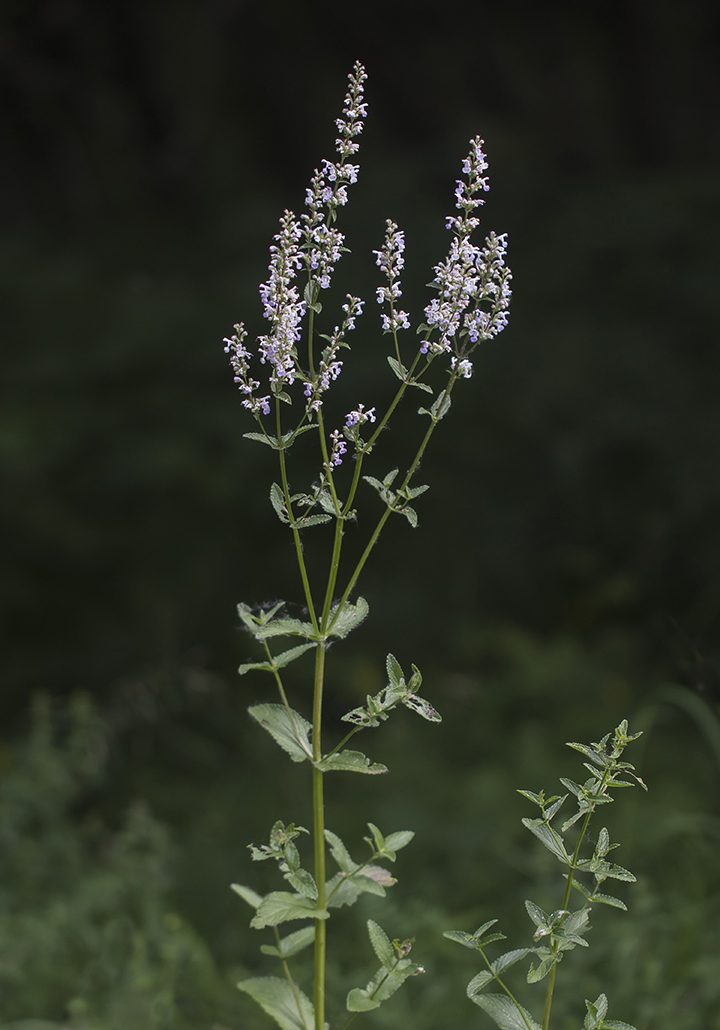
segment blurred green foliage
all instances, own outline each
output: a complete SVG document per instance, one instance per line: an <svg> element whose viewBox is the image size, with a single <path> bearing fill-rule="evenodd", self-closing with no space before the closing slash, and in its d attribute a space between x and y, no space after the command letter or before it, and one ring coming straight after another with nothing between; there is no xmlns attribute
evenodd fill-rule
<svg viewBox="0 0 720 1030"><path fill-rule="evenodd" d="M629 913L594 911L591 952L576 952L564 963L556 1001L558 1030L575 1028L585 998L606 990L614 1010L642 1030L711 1030L719 1025L717 1007L720 972L720 839L718 714L685 688L650 689L636 644L614 634L588 650L567 637L549 641L497 625L464 635L465 659L451 672L427 670L427 693L445 715L439 730L403 714L381 727L370 743L372 759L388 762L390 773L358 786L354 777L338 778L328 798L328 824L360 854L368 818L382 827L415 829L417 838L397 859L398 884L380 904L371 898L336 916L328 981L331 1007L341 1007L346 992L369 975L375 961L363 932L366 918L381 918L392 936L417 938L413 953L428 971L385 1007L365 1017L371 1027L413 1024L428 1030L442 1022L467 1030L480 1024L463 991L477 965L440 936L449 926L469 929L496 916L512 942L527 935L523 899L529 895L548 908L558 904L557 865L519 824L528 807L515 788L555 790L559 775L578 775L580 758L563 746L566 739L595 736L627 712L634 727L646 729L633 757L651 792L646 796L623 795L604 820L622 846L617 860L632 867L640 881L622 889ZM233 879L263 890L278 886L263 865L253 864L244 844L263 841L276 814L303 822L307 791L247 718L231 689L191 667L174 680L151 677L123 685L101 718L85 696L64 704L37 701L30 735L4 751L0 793L2 849L0 960L3 1028L36 1030L30 1018L80 1030L114 1030L127 1027L205 1030L234 1027L262 1030L266 1017L234 990L235 981L272 970L272 960L257 959L258 932L247 928L252 912L228 890ZM348 660L343 704L354 701L381 670ZM117 771L122 770L122 794L144 793L119 817ZM293 963L302 981L306 956Z"/></svg>

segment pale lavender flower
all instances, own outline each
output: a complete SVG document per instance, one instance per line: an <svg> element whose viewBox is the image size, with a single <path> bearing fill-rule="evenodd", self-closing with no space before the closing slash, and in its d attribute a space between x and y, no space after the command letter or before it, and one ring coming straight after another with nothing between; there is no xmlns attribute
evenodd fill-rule
<svg viewBox="0 0 720 1030"><path fill-rule="evenodd" d="M362 119L366 114L366 104L362 102L362 85L366 77L363 67L358 62L349 78L349 86L343 110L343 118L336 121L341 137L335 143L341 159L339 163L323 160L321 170L316 169L306 194L306 205L310 212L302 215L304 241L302 247L303 259L312 279L323 289L328 288L335 266L343 251L344 235L332 227L337 209L347 203L347 186L357 181L359 166L349 163L346 159L360 148L353 140L362 130Z"/></svg>
<svg viewBox="0 0 720 1030"><path fill-rule="evenodd" d="M341 465L343 456L347 451L347 446L338 430L334 430L330 435L332 442L331 453L328 462L330 469Z"/></svg>
<svg viewBox="0 0 720 1030"><path fill-rule="evenodd" d="M455 355L451 359L451 369L456 369L463 377L468 379L472 377L473 371L473 364L467 359L463 359L459 360Z"/></svg>
<svg viewBox="0 0 720 1030"><path fill-rule="evenodd" d="M376 421L375 406L366 411L363 404L358 404L357 408L346 415L346 428L350 429L355 426L361 425L368 421L373 423Z"/></svg>
<svg viewBox="0 0 720 1030"><path fill-rule="evenodd" d="M395 310L395 302L402 294L399 272L404 268L405 235L392 220L388 219L386 223L385 239L382 249L372 251L376 256L376 263L384 273L388 281L388 285L376 289L378 303L389 305L390 314L382 314L383 331L396 333L398 329L411 328L408 312Z"/></svg>
<svg viewBox="0 0 720 1030"><path fill-rule="evenodd" d="M261 363L271 364L270 383L273 388L278 389L283 385L292 385L299 372L296 359L296 346L300 338L300 324L305 311L305 302L300 299L297 288L290 285L301 265L298 241L301 237L301 230L292 212L286 211L281 219L281 231L274 238L278 246L271 246L270 277L259 289L264 309L264 317L272 322L271 332L258 338L258 350Z"/></svg>
<svg viewBox="0 0 720 1030"><path fill-rule="evenodd" d="M364 302L359 298L347 294L347 303L341 306L346 315L340 328L336 326L332 334L328 339L328 344L323 350L317 373L314 378L305 381L304 393L308 400L307 411L318 411L322 404L322 395L329 387L331 382L337 379L343 367L343 362L337 359L337 355L340 348L349 346L345 343L345 335L355 328L355 320L362 312Z"/></svg>
<svg viewBox="0 0 720 1030"><path fill-rule="evenodd" d="M447 216L446 227L455 233L447 259L435 267L433 284L440 294L425 309L427 329L420 352L435 355L445 352L455 352L450 366L466 377L472 374L472 367L464 363L467 345L471 351L478 343L499 333L507 323L507 310L511 295L510 286L511 272L505 267L506 235L489 234L482 249L470 243L470 235L480 222L471 212L485 202L478 194L489 189L487 176L483 174L488 168L481 137L471 140L471 149L462 166L466 180L458 180L455 195L460 216ZM432 339L434 330L438 336Z"/></svg>
<svg viewBox="0 0 720 1030"><path fill-rule="evenodd" d="M253 379L249 373L251 354L244 346L244 341L247 335L242 322L235 325L235 333L232 337L223 339L225 353L231 354L230 363L234 373L234 381L245 398L242 403L245 408L255 414L269 414L269 396L258 398L253 396L254 391L260 386L259 381Z"/></svg>

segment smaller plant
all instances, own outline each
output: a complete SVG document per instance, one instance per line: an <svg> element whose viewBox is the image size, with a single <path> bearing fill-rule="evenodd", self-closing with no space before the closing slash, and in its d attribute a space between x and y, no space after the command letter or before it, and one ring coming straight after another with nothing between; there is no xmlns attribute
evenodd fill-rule
<svg viewBox="0 0 720 1030"><path fill-rule="evenodd" d="M563 777L560 781L569 793L546 797L544 792L518 791L540 809L540 817L523 818L522 822L567 869L563 896L560 908L549 914L529 899L525 901L526 910L535 927L532 946L509 951L492 960L486 954L487 946L507 938L501 933L491 931L498 920L492 919L484 923L472 934L455 930L446 931L444 936L466 947L479 952L486 966L468 983L467 996L488 1014L502 1030L549 1030L550 1020L557 969L566 952L589 945L584 936L589 930L590 904L572 912L568 907L574 888L587 901L626 910L626 905L619 899L600 890L607 879L635 882L632 872L607 860L608 854L620 845L611 843L606 827L600 830L591 856L581 857L581 850L588 834L589 825L597 807L612 802L611 789L633 786L627 775L648 790L632 765L621 760L624 750L640 733L629 735L627 721L623 720L613 733L592 744L567 743L589 760L583 763L591 775L582 785ZM526 981L531 985L547 978L542 1026L520 1003L501 977L508 968L533 955ZM594 1002L586 1001L587 1012L583 1030L636 1030L626 1022L606 1019L609 1001L602 993ZM571 793L577 802L577 811L566 820L559 831L551 824ZM580 828L574 848L570 851L562 834L580 822ZM503 993L482 993L494 981Z"/></svg>

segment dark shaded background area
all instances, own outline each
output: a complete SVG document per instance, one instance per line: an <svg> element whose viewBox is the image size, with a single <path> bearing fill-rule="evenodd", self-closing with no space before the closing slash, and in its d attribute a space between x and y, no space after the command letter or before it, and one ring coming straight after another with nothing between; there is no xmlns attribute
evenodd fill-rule
<svg viewBox="0 0 720 1030"><path fill-rule="evenodd" d="M509 232L516 290L511 328L481 356L477 375L435 450L433 491L422 508L424 533L397 533L402 581L384 582L381 597L406 613L394 632L411 634L447 662L456 649L451 627L429 598L443 598L467 620L508 619L545 632L593 633L610 621L635 629L653 650L662 647L670 615L710 654L716 645L719 587L715 322L718 308L718 17L712 4L484 5L448 20L435 5L389 4L383 14L327 4L159 3L51 3L8 5L2 37L4 240L1 253L6 332L2 426L4 647L8 704L15 710L33 687L106 689L111 680L146 663L180 662L191 648L224 672L236 661L232 604L284 589L287 557L265 515L269 466L239 439L246 425L217 341L240 316L261 331L255 284L264 278L268 240L284 205L300 206L311 167L329 150L346 72L358 55L368 64L370 113L362 154L362 178L344 215L353 258L346 260L346 280L372 298L376 273L368 252L381 239L383 219L391 214L408 232L408 297L416 322L427 293L417 288L447 246L442 222L468 136L480 130L487 139L493 186L484 226ZM371 382L377 367L372 309L356 341L354 358ZM449 535L443 487L460 493L462 512ZM391 544L381 565L396 571Z"/></svg>
<svg viewBox="0 0 720 1030"><path fill-rule="evenodd" d="M471 135L485 136L492 182L482 225L509 234L515 292L509 329L482 350L423 466L431 489L418 506L422 526L391 525L364 580L372 618L332 655L337 714L381 684L385 652L420 665L447 718L445 744L414 729L392 731L402 804L363 784L388 820L426 829L414 866L416 916L444 929L442 904L457 912L478 851L504 870L477 891L508 890L503 874L535 875L497 798L555 763L563 740L597 736L624 715L639 714L659 735L645 757L661 782L653 823L669 838L690 826L657 812L717 811L717 768L696 735L703 718L671 696L658 716L657 685L674 680L712 704L720 701L720 421L718 417L720 12L710 0L589 3L370 4L202 2L16 2L0 14L0 285L5 339L0 420L3 718L9 736L26 727L29 698L39 689L62 699L80 687L94 696L103 714L108 755L104 786L86 786L71 803L72 819L100 810L113 826L130 798L142 797L179 835L173 901L209 942L215 956L244 975L254 971L243 927L221 893L293 791L246 725L243 709L263 688L234 674L253 649L237 630L234 605L301 596L290 547L266 500L275 469L266 450L242 440L246 420L220 342L239 318L262 331L257 285L266 276L267 248L284 206L300 210L311 170L331 152L347 74L356 58L367 64L369 115L360 153L361 175L340 222L350 247L336 281L369 300L330 413L336 422L360 400L381 406L393 390L373 298L385 217L407 230L406 307L419 322L430 268L445 255L454 182ZM674 878L696 877L696 894L676 900L681 941L699 940L702 905L717 897L717 839L699 822L685 858L649 880L636 946L678 925L649 898ZM671 1025L708 1030L707 1013L692 1023L695 951L678 948ZM380 473L405 460L420 430L410 405L376 458ZM448 809L460 826L475 805L497 817L497 830L466 829L453 859L438 847ZM347 544L352 555L366 538L376 498L369 490ZM314 455L298 446L297 489L318 474ZM424 1003L447 1011L447 997L429 994Z"/></svg>

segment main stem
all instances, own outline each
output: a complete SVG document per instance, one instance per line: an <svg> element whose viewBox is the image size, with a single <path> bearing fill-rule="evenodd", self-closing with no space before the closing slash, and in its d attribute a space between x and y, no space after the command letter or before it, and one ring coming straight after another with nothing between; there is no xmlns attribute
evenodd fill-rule
<svg viewBox="0 0 720 1030"><path fill-rule="evenodd" d="M318 892L317 907L319 911L325 910L326 898L325 884L326 880L325 863L323 772L315 766L313 772L313 827L314 849L314 872ZM317 919L315 925L314 976L313 999L314 1004L315 1030L324 1030L326 935L326 924L324 919ZM319 762L322 757L321 737L322 719L322 702L325 660L325 651L324 640L317 644L314 681L312 746L313 745L313 762Z"/></svg>

